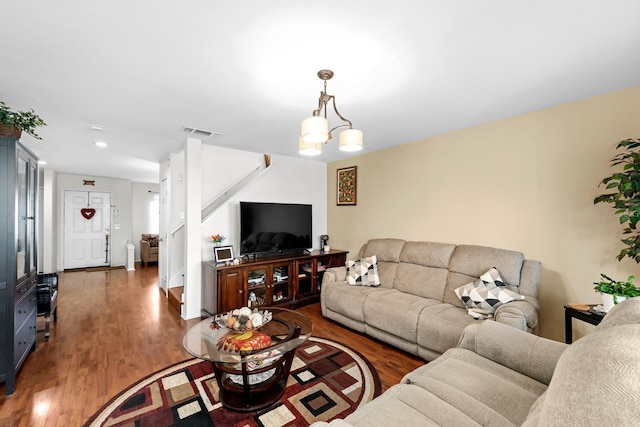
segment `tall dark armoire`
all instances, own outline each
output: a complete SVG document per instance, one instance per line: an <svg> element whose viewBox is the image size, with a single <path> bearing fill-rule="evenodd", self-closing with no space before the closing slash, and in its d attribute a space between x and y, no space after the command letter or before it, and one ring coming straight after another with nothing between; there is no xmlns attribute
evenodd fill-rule
<svg viewBox="0 0 640 427"><path fill-rule="evenodd" d="M37 255L36 251L38 171L37 157L16 139L0 136L0 372L0 383L5 382L7 395L15 391L17 373L30 352L35 350L37 331L36 326L37 304L36 288L37 278Z"/></svg>

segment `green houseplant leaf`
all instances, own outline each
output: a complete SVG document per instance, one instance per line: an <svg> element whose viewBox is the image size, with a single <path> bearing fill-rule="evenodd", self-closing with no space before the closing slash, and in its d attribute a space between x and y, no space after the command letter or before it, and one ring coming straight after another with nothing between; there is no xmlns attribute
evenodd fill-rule
<svg viewBox="0 0 640 427"><path fill-rule="evenodd" d="M601 282L594 282L594 290L597 292L609 294L613 296L614 305L618 303L617 296L623 296L627 298L636 297L640 296L640 288L634 285L635 276L631 275L626 281L617 281L604 274L601 274Z"/></svg>
<svg viewBox="0 0 640 427"><path fill-rule="evenodd" d="M36 127L45 126L46 124L43 119L38 116L33 110L27 111L13 111L2 101L0 101L0 123L14 126L18 129L32 136L37 139L42 139L36 132Z"/></svg>
<svg viewBox="0 0 640 427"><path fill-rule="evenodd" d="M610 203L615 210L615 214L619 216L619 221L622 226L625 237L621 242L625 245L616 258L620 261L627 256L640 264L640 232L637 227L640 217L640 152L635 150L640 146L640 139L627 139L618 143L616 150L623 150L612 158L610 166L617 168L616 172L605 178L600 182L599 186L605 186L606 190L612 191L594 197L594 204L601 203ZM622 164L622 172L617 171Z"/></svg>

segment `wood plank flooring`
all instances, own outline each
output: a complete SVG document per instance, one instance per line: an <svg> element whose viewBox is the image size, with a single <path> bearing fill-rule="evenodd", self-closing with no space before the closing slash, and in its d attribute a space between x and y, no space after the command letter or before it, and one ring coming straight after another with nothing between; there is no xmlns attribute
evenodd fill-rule
<svg viewBox="0 0 640 427"><path fill-rule="evenodd" d="M182 347L182 335L200 319L183 320L174 309L169 307L165 295L157 286L157 267L136 265L136 271L120 270L60 273L58 308L58 321L51 326L51 336L48 342L44 342L44 331L38 334L37 350L28 357L17 377L16 392L6 397L4 384L0 384L0 427L29 426L82 426L93 413L123 389L146 376L171 364L190 358ZM314 335L344 343L357 350L371 362L378 372L384 389L399 382L404 374L423 364L422 360L382 343L342 327L322 317L318 303L298 310L311 317L314 325ZM38 318L40 330L44 325L44 319Z"/></svg>

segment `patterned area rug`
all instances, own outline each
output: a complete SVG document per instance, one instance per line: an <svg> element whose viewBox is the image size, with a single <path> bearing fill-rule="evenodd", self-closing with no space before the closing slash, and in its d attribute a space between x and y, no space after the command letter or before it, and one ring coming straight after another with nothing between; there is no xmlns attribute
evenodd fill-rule
<svg viewBox="0 0 640 427"><path fill-rule="evenodd" d="M192 427L207 426L242 427L306 426L316 421L329 421L335 418L342 418L380 394L380 382L376 371L365 358L355 351L339 343L319 338L312 337L297 349L284 395L278 403L258 412L243 413L226 410L218 401L218 389L211 363L197 359L190 359L153 374L122 392L101 409L86 423L85 427L104 426L188 426Z"/></svg>

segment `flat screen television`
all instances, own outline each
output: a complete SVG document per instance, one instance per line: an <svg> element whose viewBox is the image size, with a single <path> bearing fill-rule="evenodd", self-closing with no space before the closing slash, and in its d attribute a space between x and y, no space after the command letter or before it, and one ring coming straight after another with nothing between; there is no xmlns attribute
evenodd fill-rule
<svg viewBox="0 0 640 427"><path fill-rule="evenodd" d="M289 254L302 253L305 249L312 248L312 205L304 204L295 204L252 202L240 201L240 255L269 256L281 254Z"/></svg>

